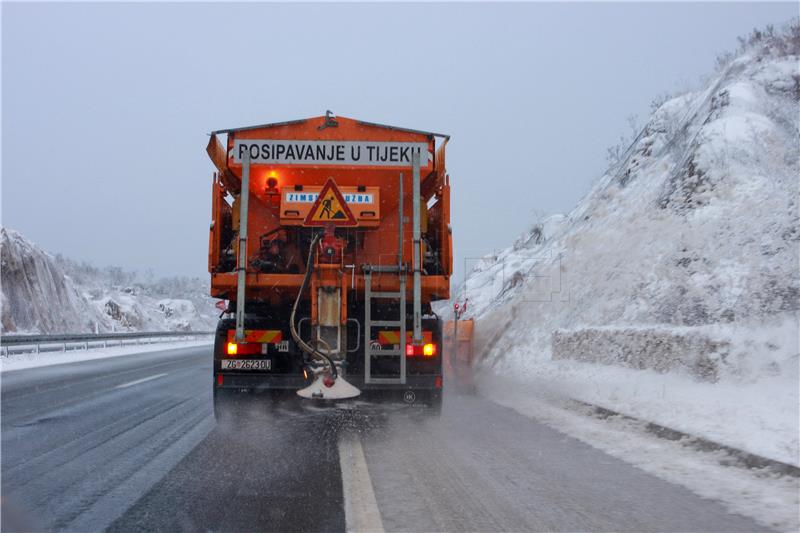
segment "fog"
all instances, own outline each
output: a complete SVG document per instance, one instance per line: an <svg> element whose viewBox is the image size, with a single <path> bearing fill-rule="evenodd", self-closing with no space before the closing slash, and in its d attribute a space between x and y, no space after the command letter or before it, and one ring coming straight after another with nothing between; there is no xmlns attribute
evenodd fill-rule
<svg viewBox="0 0 800 533"><path fill-rule="evenodd" d="M251 4L2 4L2 221L48 250L95 263L172 274L205 275L212 167L204 150L210 130L322 115L327 108L342 116L450 134L448 165L453 185L452 203L458 279L471 259L511 244L518 234L545 215L569 210L604 171L606 150L628 132L627 116L647 117L651 100L660 94L695 86L701 75L712 71L717 53L736 48L736 37L768 23L781 24L797 13L797 4L420 4L276 5Z"/></svg>

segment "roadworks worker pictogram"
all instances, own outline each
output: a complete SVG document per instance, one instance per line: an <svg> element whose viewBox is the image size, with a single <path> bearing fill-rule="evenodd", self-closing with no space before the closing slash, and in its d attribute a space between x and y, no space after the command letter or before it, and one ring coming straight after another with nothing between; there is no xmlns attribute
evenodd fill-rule
<svg viewBox="0 0 800 533"><path fill-rule="evenodd" d="M329 178L323 187L308 214L304 222L304 226L326 226L330 225L343 226L357 226L357 220L349 208L333 179Z"/></svg>

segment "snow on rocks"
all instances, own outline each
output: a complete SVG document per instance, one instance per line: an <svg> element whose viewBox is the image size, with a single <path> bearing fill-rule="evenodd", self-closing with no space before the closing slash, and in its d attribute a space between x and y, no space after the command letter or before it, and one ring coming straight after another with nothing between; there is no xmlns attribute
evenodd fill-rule
<svg viewBox="0 0 800 533"><path fill-rule="evenodd" d="M560 218L551 233L529 232L509 248L479 261L457 294L470 300L466 318L475 318L475 346L479 368L487 375L509 376L526 386L530 395L550 391L596 403L619 412L650 417L654 421L763 455L800 465L798 441L798 369L800 353L800 220L798 176L800 172L800 48L796 37L790 46L749 47L719 71L703 89L672 98L659 107L616 167L609 170L568 216ZM700 360L712 365L704 383L692 370ZM627 362L647 370L610 366Z"/></svg>
<svg viewBox="0 0 800 533"><path fill-rule="evenodd" d="M110 323L79 294L72 282L54 262L52 257L15 231L0 227L0 260L2 267L2 278L3 332L75 332L92 331L94 323L101 323L105 329Z"/></svg>
<svg viewBox="0 0 800 533"><path fill-rule="evenodd" d="M720 363L728 357L730 350L729 343L721 339L714 339L698 328L665 329L653 328L583 328L575 330L557 330L553 333L552 344L552 356L553 360L570 359L587 362L618 365L638 369L652 369L662 373L679 368L685 369L700 379L708 381L717 381Z"/></svg>
<svg viewBox="0 0 800 533"><path fill-rule="evenodd" d="M82 333L118 331L210 331L215 327L218 311L214 306L215 300L208 296L208 286L204 280L189 278L174 278L166 280L144 279L139 275L114 267L101 269L58 256L54 257L42 250L15 231L0 227L0 253L2 257L2 327L4 333Z"/></svg>

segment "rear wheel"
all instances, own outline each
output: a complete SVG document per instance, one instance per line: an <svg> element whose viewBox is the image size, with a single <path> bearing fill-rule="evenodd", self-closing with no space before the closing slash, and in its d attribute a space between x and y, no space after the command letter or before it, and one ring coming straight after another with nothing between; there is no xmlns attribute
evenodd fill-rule
<svg viewBox="0 0 800 533"><path fill-rule="evenodd" d="M257 417L269 412L274 408L296 400L297 396L295 390L285 389L258 390L252 389L224 389L215 387L213 397L215 418L218 422L229 421Z"/></svg>
<svg viewBox="0 0 800 533"><path fill-rule="evenodd" d="M213 399L214 415L217 422L221 422L235 419L240 410L236 408L238 391L234 391L222 389L214 387Z"/></svg>

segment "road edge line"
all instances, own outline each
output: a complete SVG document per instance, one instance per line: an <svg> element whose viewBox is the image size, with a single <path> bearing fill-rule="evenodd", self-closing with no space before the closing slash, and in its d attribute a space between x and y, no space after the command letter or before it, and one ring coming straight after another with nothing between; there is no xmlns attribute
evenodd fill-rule
<svg viewBox="0 0 800 533"><path fill-rule="evenodd" d="M383 533L384 529L379 509L377 503L362 446L357 436L350 434L340 436L338 446L343 493L346 527L347 533L357 533L368 532Z"/></svg>

